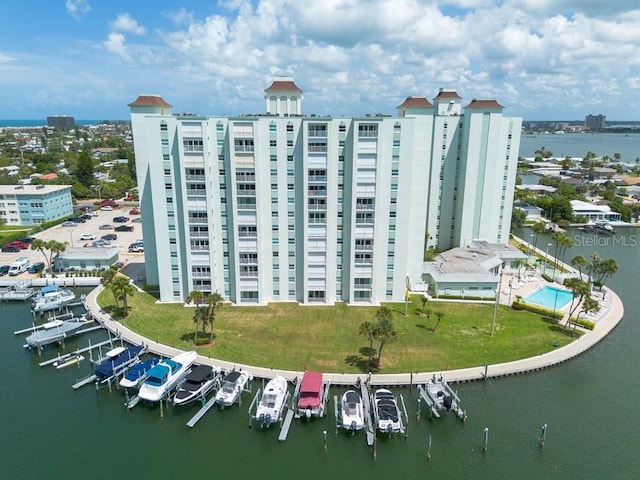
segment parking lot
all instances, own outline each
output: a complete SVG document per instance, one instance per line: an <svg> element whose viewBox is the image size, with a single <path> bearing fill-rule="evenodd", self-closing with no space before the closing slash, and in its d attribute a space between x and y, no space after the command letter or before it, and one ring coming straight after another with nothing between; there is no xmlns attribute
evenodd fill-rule
<svg viewBox="0 0 640 480"><path fill-rule="evenodd" d="M77 223L77 226L65 226L59 225L38 233L32 236L45 241L56 240L62 242L66 242L68 247L90 247L94 240L87 240L91 235L98 239L111 233L117 235L117 239L110 241L109 247L117 247L119 251L119 260L128 263L132 262L144 264L144 253L128 253L128 246L142 239L142 230L140 221L140 215L129 215L130 207L121 207L108 211L95 210L97 215L83 223ZM29 249L25 249L18 252L0 252L0 265L9 265L20 257L28 257L31 263L44 262L44 257L41 252ZM2 278L18 279L33 278L33 274L24 273L18 276ZM115 231L116 226L133 226L133 231ZM113 222L114 218L123 216L130 218L127 222ZM113 229L99 229L107 225L113 226Z"/></svg>

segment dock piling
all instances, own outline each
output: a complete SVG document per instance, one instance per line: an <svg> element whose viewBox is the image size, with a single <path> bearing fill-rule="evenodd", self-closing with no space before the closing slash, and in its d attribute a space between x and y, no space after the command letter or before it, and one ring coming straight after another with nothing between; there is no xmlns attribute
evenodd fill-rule
<svg viewBox="0 0 640 480"><path fill-rule="evenodd" d="M488 448L488 443L489 431L488 427L485 427L484 432L484 439L483 448L484 452L486 452Z"/></svg>
<svg viewBox="0 0 640 480"><path fill-rule="evenodd" d="M544 424L542 427L541 436L540 434L539 442L540 446L544 446L545 441L546 437L547 424Z"/></svg>

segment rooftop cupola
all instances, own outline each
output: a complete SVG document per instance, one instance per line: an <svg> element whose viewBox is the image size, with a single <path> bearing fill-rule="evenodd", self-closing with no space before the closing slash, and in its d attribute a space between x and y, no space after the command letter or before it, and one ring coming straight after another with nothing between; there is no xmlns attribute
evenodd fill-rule
<svg viewBox="0 0 640 480"><path fill-rule="evenodd" d="M266 108L267 114L284 116L301 115L301 111L302 95L303 91L296 85L292 76L279 76L274 78L271 85L265 91Z"/></svg>

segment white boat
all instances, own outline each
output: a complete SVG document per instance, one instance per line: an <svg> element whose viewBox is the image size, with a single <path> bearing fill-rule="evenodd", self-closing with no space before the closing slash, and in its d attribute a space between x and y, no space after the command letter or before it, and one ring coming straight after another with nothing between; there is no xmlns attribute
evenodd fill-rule
<svg viewBox="0 0 640 480"><path fill-rule="evenodd" d="M183 352L171 359L163 360L152 368L147 373L147 377L141 385L138 395L140 399L155 402L164 398L168 393L189 371L197 356L195 351Z"/></svg>
<svg viewBox="0 0 640 480"><path fill-rule="evenodd" d="M53 364L56 369L61 369L78 363L83 360L84 360L84 356L77 352L73 352L62 356L59 356Z"/></svg>
<svg viewBox="0 0 640 480"><path fill-rule="evenodd" d="M374 398L374 404L377 426L378 431L388 433L396 433L401 432L403 428L401 420L400 411L398 407L397 401L392 392L386 389L379 389L375 391Z"/></svg>
<svg viewBox="0 0 640 480"><path fill-rule="evenodd" d="M281 376L276 376L268 382L266 386L256 410L254 418L259 423L261 427L268 427L280 419L287 395L287 382L285 378Z"/></svg>
<svg viewBox="0 0 640 480"><path fill-rule="evenodd" d="M363 429L365 425L363 401L361 396L356 390L348 390L342 395L341 406L341 425L343 429L353 431L359 430Z"/></svg>
<svg viewBox="0 0 640 480"><path fill-rule="evenodd" d="M224 377L222 387L217 391L215 398L216 403L223 408L232 405L238 398L244 389L246 385L251 379L251 375L249 372L241 370L237 371L233 370Z"/></svg>
<svg viewBox="0 0 640 480"><path fill-rule="evenodd" d="M73 291L66 289L61 289L58 285L44 286L33 300L32 307L32 311L36 313L42 313L53 310L59 309L75 300L76 296Z"/></svg>
<svg viewBox="0 0 640 480"><path fill-rule="evenodd" d="M213 388L218 377L219 369L215 369L211 366L205 365L197 365L188 374L179 386L173 399L174 405L185 405L197 399L204 398L209 391Z"/></svg>

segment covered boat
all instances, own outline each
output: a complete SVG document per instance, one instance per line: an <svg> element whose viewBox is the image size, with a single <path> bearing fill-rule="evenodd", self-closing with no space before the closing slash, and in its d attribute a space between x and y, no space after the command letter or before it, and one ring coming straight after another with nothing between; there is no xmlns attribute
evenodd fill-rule
<svg viewBox="0 0 640 480"><path fill-rule="evenodd" d="M386 389L379 389L375 391L374 398L374 405L378 431L388 433L397 433L402 431L402 424L400 415L400 411L398 407L397 401L392 392Z"/></svg>
<svg viewBox="0 0 640 480"><path fill-rule="evenodd" d="M196 351L189 351L180 354L171 359L163 360L152 368L147 373L147 377L141 385L138 395L141 399L153 402L163 399L180 380L186 375L197 356Z"/></svg>
<svg viewBox="0 0 640 480"><path fill-rule="evenodd" d="M226 375L223 380L223 384L216 394L215 402L223 408L232 405L238 398L244 389L247 383L251 380L251 376L249 372L241 370L237 371L233 370Z"/></svg>
<svg viewBox="0 0 640 480"><path fill-rule="evenodd" d="M194 367L191 371L185 378L184 382L180 384L173 399L173 403L177 405L185 405L199 398L203 398L213 387L217 378L217 373L212 366L204 365L199 365Z"/></svg>
<svg viewBox="0 0 640 480"><path fill-rule="evenodd" d="M308 418L315 417L321 417L324 412L322 399L323 387L323 377L322 373L308 371L304 373L300 388L299 397L297 405L297 411L298 415Z"/></svg>
<svg viewBox="0 0 640 480"><path fill-rule="evenodd" d="M263 428L268 427L280 419L286 398L287 394L287 382L285 378L281 376L276 376L267 383L255 413L254 418Z"/></svg>
<svg viewBox="0 0 640 480"><path fill-rule="evenodd" d="M41 327L26 338L26 346L29 348L34 348L61 341L68 337L77 333L82 327L86 326L87 321L83 316L68 320L56 320L43 324Z"/></svg>
<svg viewBox="0 0 640 480"><path fill-rule="evenodd" d="M363 429L365 425L363 400L360 394L354 390L348 390L342 395L341 404L341 425L343 429L354 431Z"/></svg>
<svg viewBox="0 0 640 480"><path fill-rule="evenodd" d="M137 387L146 377L148 371L161 361L160 358L155 357L137 363L129 368L119 383L120 387L129 388Z"/></svg>
<svg viewBox="0 0 640 480"><path fill-rule="evenodd" d="M138 361L143 350L143 346L136 345L119 351L114 355L109 355L96 367L95 374L98 381L103 382L115 376L119 376L123 374L125 370Z"/></svg>

